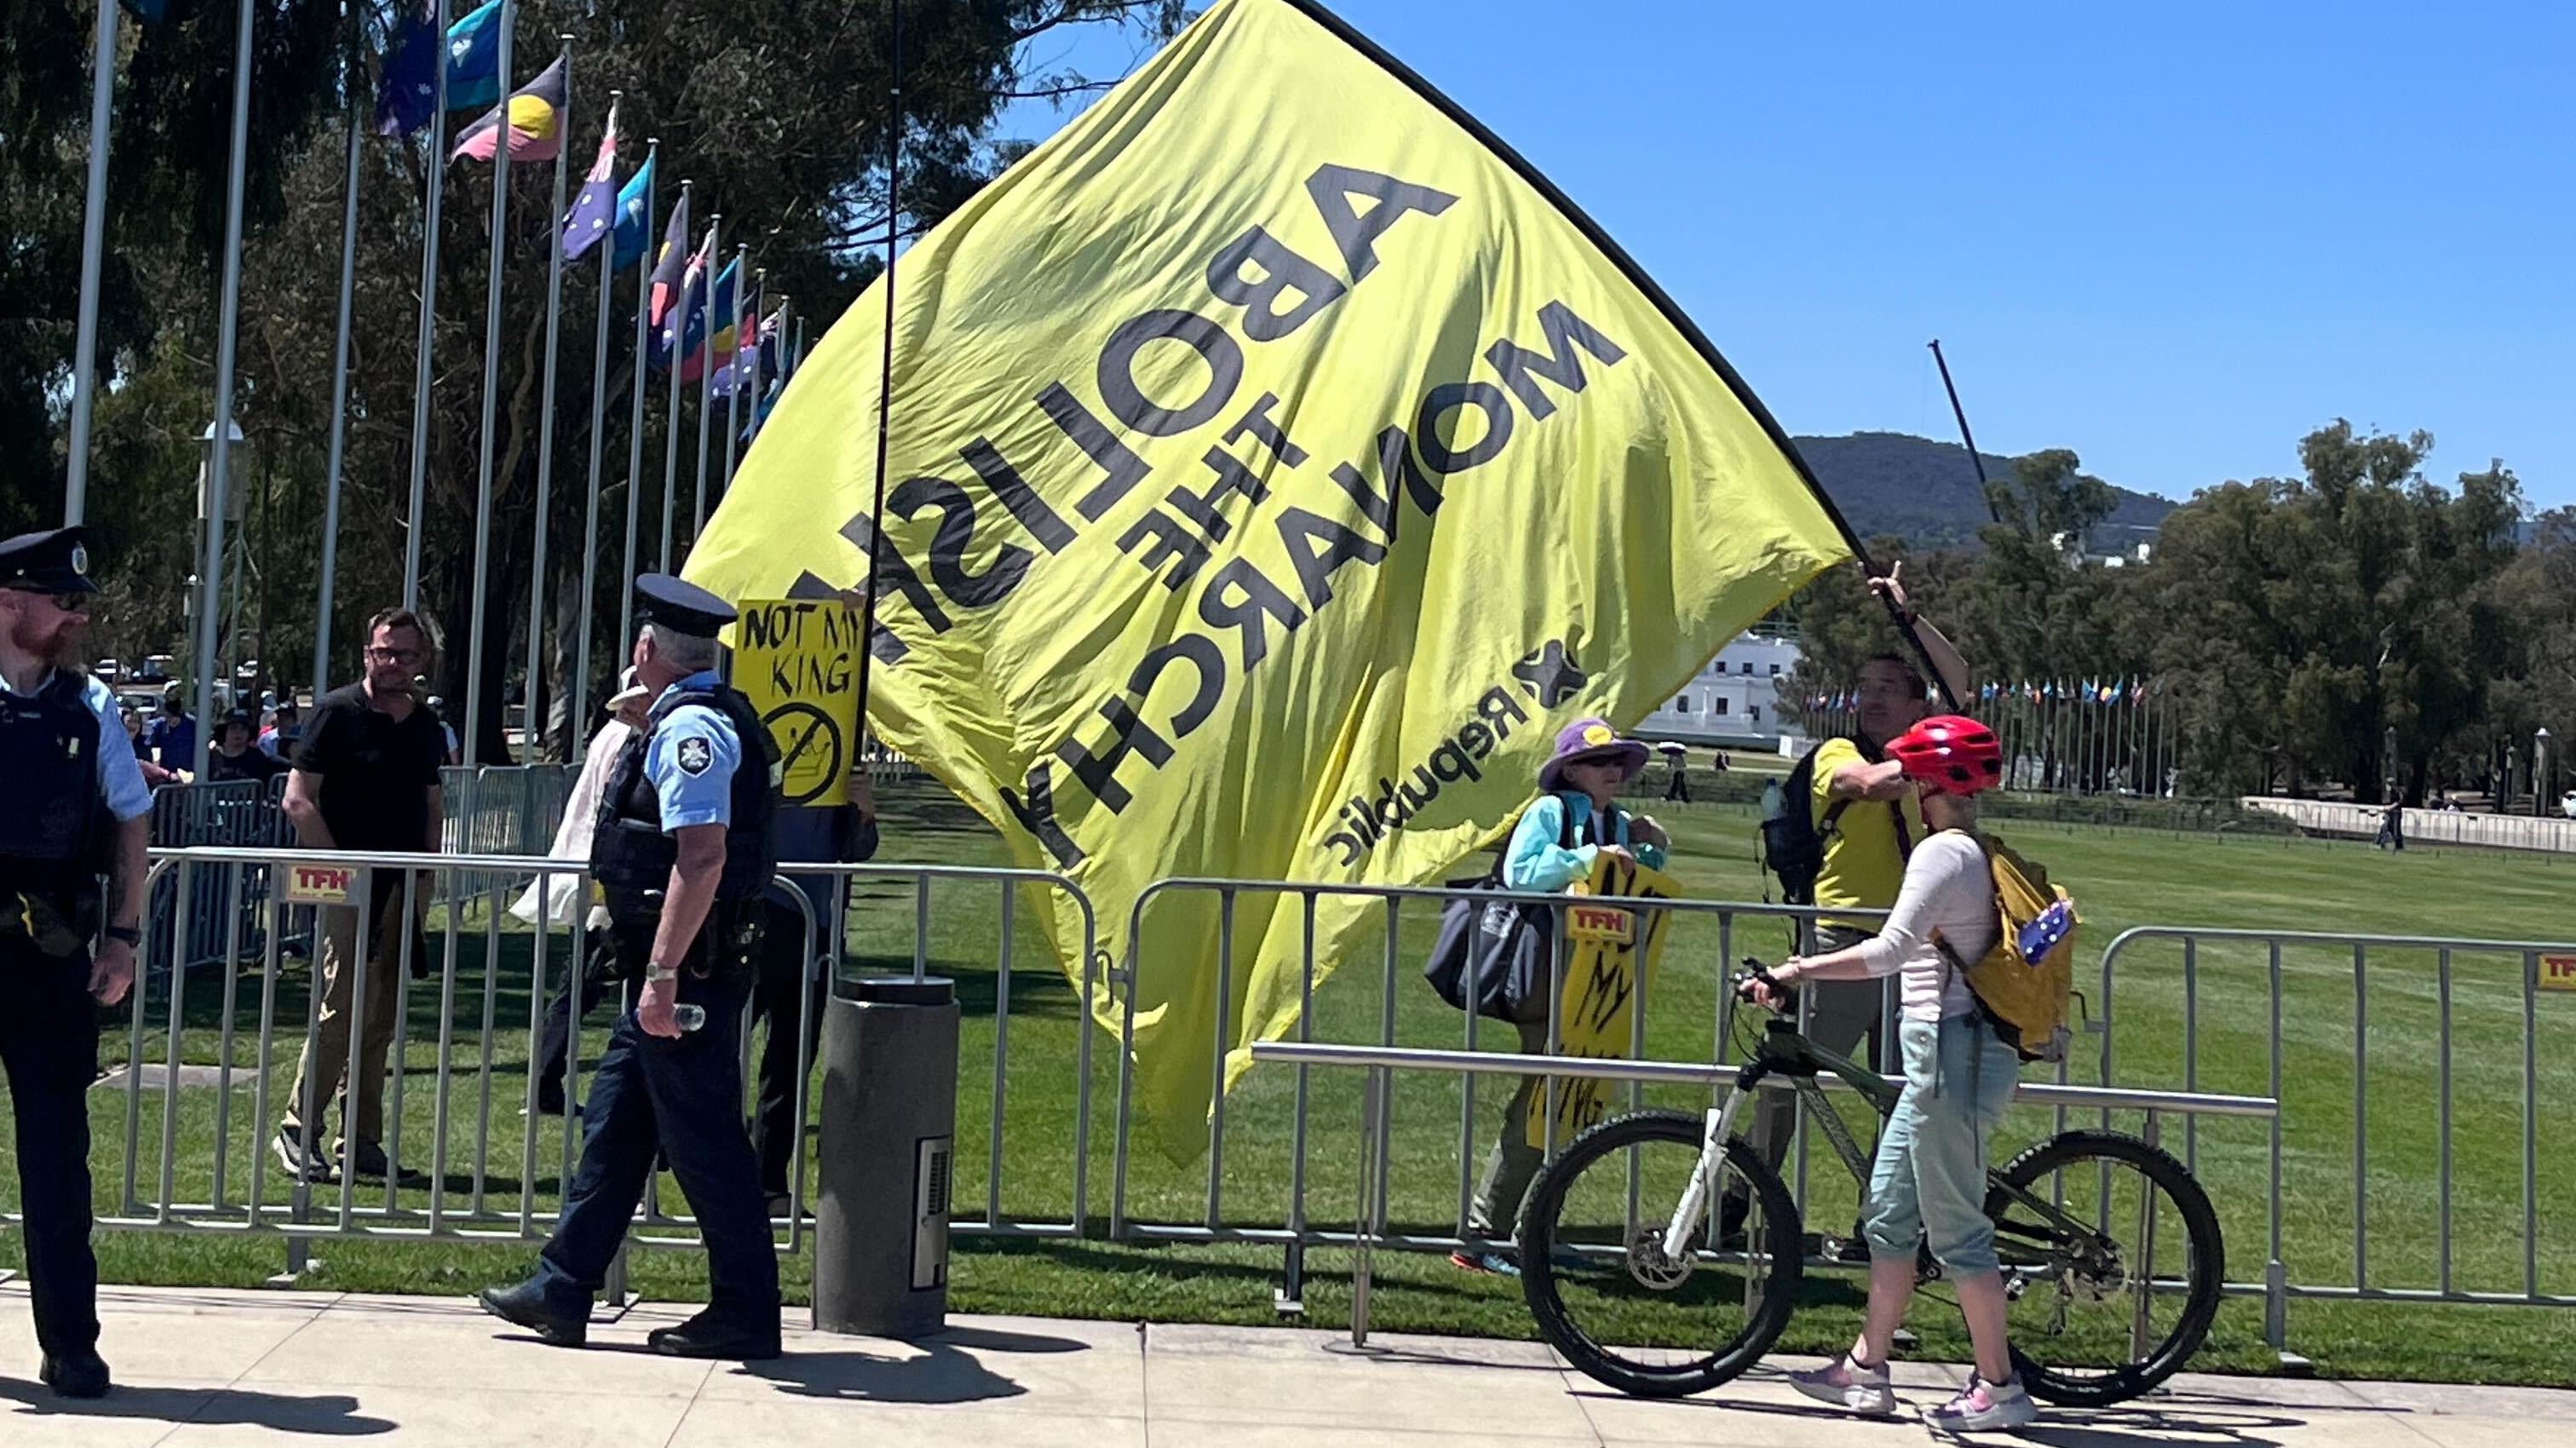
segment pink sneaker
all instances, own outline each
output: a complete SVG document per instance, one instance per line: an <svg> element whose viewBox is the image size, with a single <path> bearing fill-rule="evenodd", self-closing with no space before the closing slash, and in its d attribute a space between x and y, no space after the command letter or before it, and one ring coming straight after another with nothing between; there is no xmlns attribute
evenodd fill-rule
<svg viewBox="0 0 2576 1448"><path fill-rule="evenodd" d="M1897 1407L1887 1364L1882 1363L1873 1368L1860 1366L1846 1353L1824 1368L1788 1374L1789 1384L1806 1397L1859 1414L1880 1417L1892 1415Z"/></svg>
<svg viewBox="0 0 2576 1448"><path fill-rule="evenodd" d="M1925 1423L1934 1431L1952 1433L1995 1431L2018 1428L2033 1423L2037 1416L2036 1405L2016 1377L2000 1384L1988 1383L1972 1372L1965 1389L1948 1403L1925 1414Z"/></svg>

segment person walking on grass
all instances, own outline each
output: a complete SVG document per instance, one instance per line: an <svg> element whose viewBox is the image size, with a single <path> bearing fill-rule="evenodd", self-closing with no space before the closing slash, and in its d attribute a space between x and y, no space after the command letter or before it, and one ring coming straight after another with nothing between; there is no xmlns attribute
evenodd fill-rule
<svg viewBox="0 0 2576 1448"><path fill-rule="evenodd" d="M1519 818L1506 850L1501 882L1511 891L1562 892L1590 877L1598 857L1608 854L1661 869L1672 842L1653 818L1628 815L1613 804L1617 790L1645 770L1649 749L1639 741L1621 738L1604 719L1579 719L1560 732L1554 753L1538 773L1539 797ZM1488 1159L1467 1220L1470 1237L1499 1242L1513 1235L1525 1196L1545 1158L1542 1148L1529 1143L1527 1120L1533 1098L1544 1089L1543 1077L1524 1077L1502 1116L1500 1135ZM1545 981L1527 999L1514 1003L1520 1053L1536 1055L1548 1052L1551 1006ZM1452 1264L1465 1270L1517 1275L1518 1264L1498 1250L1463 1250L1452 1255Z"/></svg>
<svg viewBox="0 0 2576 1448"><path fill-rule="evenodd" d="M1755 1003L1784 1011L1801 984L1900 976L1905 1087L1879 1141L1864 1209L1871 1277L1862 1331L1849 1349L1824 1368L1790 1374L1791 1386L1807 1397L1875 1417L1897 1410L1887 1363L1894 1338L1915 1293L1918 1249L1926 1241L1955 1292L1971 1338L1976 1368L1955 1398L1926 1415L1927 1426L1950 1433L2018 1428L2035 1420L2036 1408L2013 1368L1994 1226L1984 1208L1989 1140L2015 1090L2021 1058L1979 1009L1956 962L1982 959L2002 929L1989 867L1979 835L1976 794L2000 782L2001 750L1990 728L1961 716L1935 716L1890 741L1888 752L1917 792L1930 834L1910 852L1894 909L1877 934L1851 947L1787 962L1747 988Z"/></svg>

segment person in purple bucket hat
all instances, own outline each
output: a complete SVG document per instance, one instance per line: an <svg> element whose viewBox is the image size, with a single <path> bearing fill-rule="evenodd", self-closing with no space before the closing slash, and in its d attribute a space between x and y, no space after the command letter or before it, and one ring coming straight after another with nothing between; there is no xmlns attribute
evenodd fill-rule
<svg viewBox="0 0 2576 1448"><path fill-rule="evenodd" d="M1650 755L1647 744L1621 736L1603 719L1586 717L1561 730L1554 751L1538 773L1539 797L1520 817L1505 852L1501 881L1510 890L1560 892L1589 877L1604 853L1659 869L1665 864L1671 839L1651 817L1630 815L1614 806L1616 791L1643 771ZM1470 1209L1469 1236L1497 1243L1513 1236L1524 1197L1543 1162L1543 1151L1526 1143L1525 1120L1532 1094L1543 1089L1542 1077L1525 1077L1503 1115L1501 1129ZM1548 1047L1547 999L1526 1001L1515 1020L1522 1054L1546 1054ZM1454 1252L1451 1262L1464 1270L1518 1275L1518 1264L1503 1250L1489 1249Z"/></svg>

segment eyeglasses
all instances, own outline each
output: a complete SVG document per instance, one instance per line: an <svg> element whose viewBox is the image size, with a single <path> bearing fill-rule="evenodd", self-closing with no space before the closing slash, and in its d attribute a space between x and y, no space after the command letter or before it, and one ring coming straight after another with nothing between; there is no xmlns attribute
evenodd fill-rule
<svg viewBox="0 0 2576 1448"><path fill-rule="evenodd" d="M379 662L406 665L416 662L422 657L422 651L415 649L399 649L371 646L364 651L369 659Z"/></svg>
<svg viewBox="0 0 2576 1448"><path fill-rule="evenodd" d="M65 614L86 616L89 611L89 595L82 593L59 593L29 589L13 589L12 591L48 602L58 611Z"/></svg>

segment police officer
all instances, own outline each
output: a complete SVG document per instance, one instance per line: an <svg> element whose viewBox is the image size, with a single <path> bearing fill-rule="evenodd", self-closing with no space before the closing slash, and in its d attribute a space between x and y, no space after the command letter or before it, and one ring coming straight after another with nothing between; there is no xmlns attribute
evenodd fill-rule
<svg viewBox="0 0 2576 1448"><path fill-rule="evenodd" d="M780 1355L778 1276L754 1154L744 1123L738 1034L760 954L764 891L774 875L779 758L751 704L717 675L717 632L736 612L713 594L671 576L650 573L635 585L642 626L632 655L640 683L655 693L645 729L627 744L604 792L591 855L620 962L645 982L634 1011L616 1024L588 1092L584 1155L535 1277L479 1296L484 1309L557 1345L582 1346L592 1301L624 1237L659 1148L701 1225L710 1263L710 1306L686 1323L649 1334L651 1349L673 1356L754 1360ZM703 1011L686 1027L674 1009L683 1004Z"/></svg>
<svg viewBox="0 0 2576 1448"><path fill-rule="evenodd" d="M14 1101L27 1269L43 1382L64 1397L96 1398L110 1390L110 1373L98 1354L86 1091L97 1074L97 1005L118 1003L133 981L151 802L112 693L82 663L90 582L83 529L73 527L0 541L0 760L7 761L6 807L0 809L0 1057ZM98 885L102 871L114 884L104 903ZM92 960L92 937L105 936Z"/></svg>

